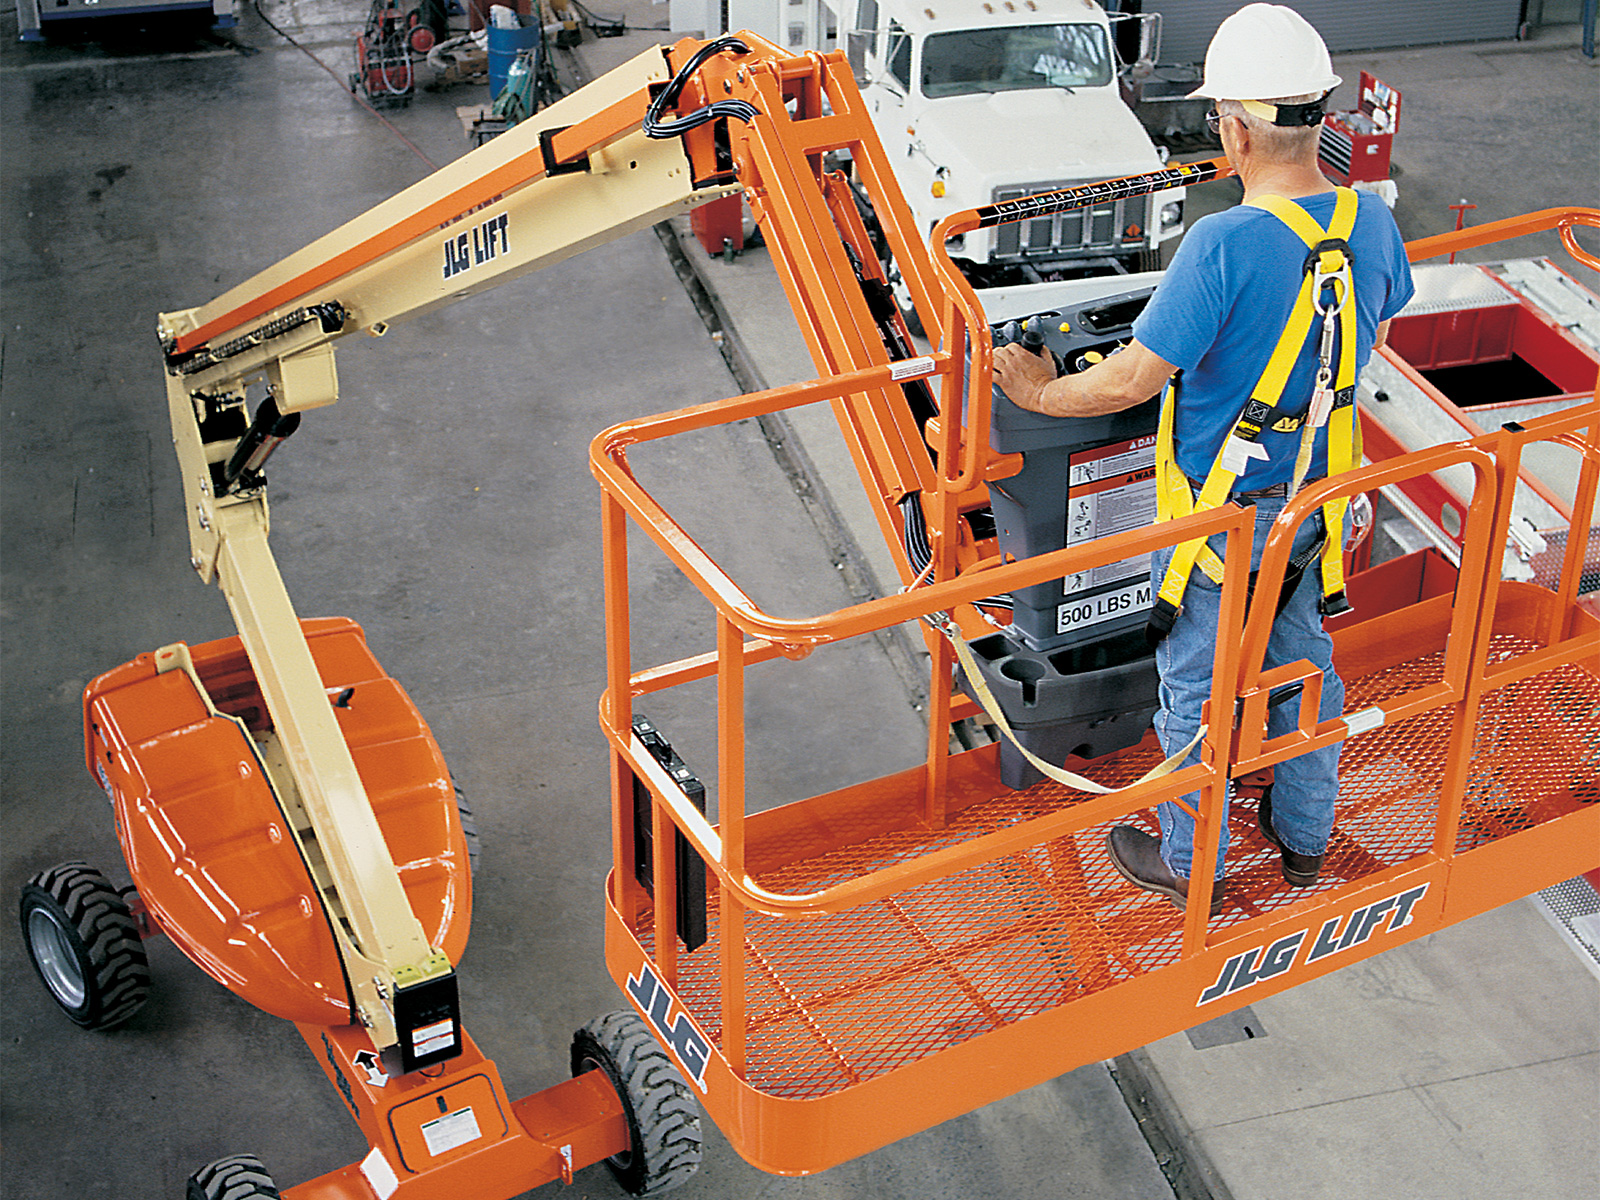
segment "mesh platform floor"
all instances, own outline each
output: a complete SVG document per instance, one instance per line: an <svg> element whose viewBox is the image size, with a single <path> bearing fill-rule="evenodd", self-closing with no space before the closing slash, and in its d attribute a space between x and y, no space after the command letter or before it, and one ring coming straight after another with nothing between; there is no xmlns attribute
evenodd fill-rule
<svg viewBox="0 0 1600 1200"><path fill-rule="evenodd" d="M750 914L745 922L748 1082L761 1091L798 1100L829 1094L997 1028L1173 963L1179 957L1182 914L1164 899L1135 889L1114 872L1103 847L1109 823L840 914L798 922ZM1236 923L1405 861L1429 847L1437 817L1438 785L1448 741L1450 713L1435 712L1352 738L1343 755L1340 812L1321 878L1314 889L1290 889L1280 876L1277 853L1259 836L1252 800L1231 805L1226 907L1218 924ZM1600 799L1600 678L1569 665L1494 692L1485 702L1457 840L1458 853ZM761 874L762 886L782 892L808 893L963 840L1070 807L1079 795L1048 782L972 805L937 833L919 829L887 834ZM708 943L679 959L679 996L707 1034L721 1044L718 921L713 896ZM1376 703L1439 677L1441 656L1433 655L1349 683L1349 711ZM1133 781L1158 759L1156 751L1145 745L1093 764L1097 780L1112 785ZM1504 658L1533 648L1530 643L1502 637L1492 652ZM653 934L648 913L636 934L647 946ZM1131 818L1155 833L1153 813Z"/></svg>

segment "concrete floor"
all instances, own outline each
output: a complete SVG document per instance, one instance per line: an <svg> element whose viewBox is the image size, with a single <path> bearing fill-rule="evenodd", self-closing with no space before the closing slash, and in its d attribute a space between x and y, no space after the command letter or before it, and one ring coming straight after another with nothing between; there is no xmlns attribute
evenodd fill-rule
<svg viewBox="0 0 1600 1200"><path fill-rule="evenodd" d="M302 613L352 615L422 708L476 811L485 846L462 985L467 1022L518 1096L561 1078L571 1029L621 1001L600 961L600 887L608 856L604 756L593 707L602 685L597 506L584 457L589 437L611 422L737 392L653 237L646 233L340 352L344 401L310 420L273 464L274 549ZM161 397L154 313L204 301L423 175L428 167L241 5L237 34L95 47L16 47L0 17L0 234L5 241L0 370L0 597L5 624L0 693L0 890L58 861L82 856L122 876L108 809L81 767L79 695L94 674L161 644L231 634L226 606L191 573ZM5 1196L175 1197L189 1171L224 1153L255 1151L287 1185L356 1159L365 1147L292 1029L236 1000L162 942L151 943L154 998L124 1030L97 1036L70 1027L39 989L16 937L0 938ZM713 1131L703 1172L683 1194L710 1197L1166 1197L1173 1194L1104 1068L1097 1064L809 1180L778 1180L746 1166ZM1407 235L1444 229L1467 160L1483 219L1562 202L1596 202L1593 72L1569 54L1512 48L1499 57L1466 50L1404 52L1371 68L1407 92L1407 116L1447 131L1397 152ZM779 612L825 611L846 601L829 555L755 425L740 425L657 457L651 477L756 597ZM908 692L874 646L815 656L801 701L753 675L753 692L793 715L757 727L751 788L778 803L911 764L921 755L921 722ZM634 603L653 612L637 657L651 663L709 647L705 612L664 563L640 558ZM353 0L278 1L266 9L342 73L364 8ZM466 151L452 108L481 98L465 89L420 97L390 120L436 163ZM1271 1164L1275 1127L1239 1110L1208 1152L1243 1164L1227 1182L1249 1183L1249 1163ZM703 705L648 708L693 766L715 760ZM580 1174L574 1196L621 1194L599 1168ZM1568 1088L1592 1076L1593 1048L1570 1063ZM641 25L665 11L634 3ZM599 66L611 46L584 45Z"/></svg>
<svg viewBox="0 0 1600 1200"><path fill-rule="evenodd" d="M1255 1004L1245 1015L1254 1036L1220 1044L1176 1033L1131 1056L1157 1088L1191 1172L1179 1180L1178 1196L1276 1200L1290 1194L1322 1200L1437 1200L1510 1195L1564 1200L1600 1191L1600 1161L1584 1126L1564 1114L1591 1109L1600 1088L1600 1008L1590 967L1553 933L1532 900L1522 900ZM1550 30L1528 43L1423 48L1340 57L1335 68L1352 83L1365 68L1400 89L1406 98L1396 145L1397 221L1408 239L1451 229L1451 204L1465 195L1480 207L1468 217L1472 225L1556 205L1600 203L1600 89L1570 30ZM768 383L790 383L813 374L763 250L729 264L707 259L701 269L738 324ZM793 421L871 563L888 570L851 486L848 459L827 421L800 410ZM1463 262L1547 254L1594 289L1600 276L1573 261L1549 234L1466 252ZM1235 180L1189 192L1191 219L1238 202ZM1355 106L1349 84L1332 99L1336 110ZM1507 136L1513 130L1539 130L1538 136Z"/></svg>
<svg viewBox="0 0 1600 1200"><path fill-rule="evenodd" d="M271 467L275 552L301 613L356 616L382 662L415 696L474 806L485 849L475 884L475 931L461 974L466 1021L518 1096L562 1079L572 1029L623 1002L601 960L602 879L609 860L605 756L593 709L604 684L597 503L586 460L588 439L611 422L739 392L654 237L647 232L340 352L342 403L311 418ZM423 175L426 166L245 9L236 39L249 56L192 38L182 49L12 47L0 51L5 138L4 448L4 886L10 894L40 868L80 856L125 881L107 806L81 765L79 694L94 674L165 643L231 634L226 605L190 573L153 330L157 311L202 302ZM359 1158L363 1143L292 1028L239 1002L162 942L151 943L154 999L115 1034L83 1034L52 1008L12 935L2 938L5 1194L83 1198L177 1196L188 1173L224 1153L257 1152L286 1185ZM1106 1072L1097 1066L807 1182L774 1179L742 1163L713 1131L696 1194L706 1196L1129 1196L1157 1200L1171 1193ZM827 552L753 422L659 454L644 469L693 530L774 612L827 612L848 600ZM751 704L785 713L753 730L751 793L776 804L912 765L923 753L922 721L902 683L869 642L813 656L798 695L792 677L753 673ZM642 665L710 648L706 610L662 559L641 554L634 575ZM420 97L390 118L435 162L466 152L453 105L479 100L477 90ZM272 8L342 68L356 4ZM716 761L703 703L646 707L692 766ZM574 1195L620 1195L602 1167L581 1173Z"/></svg>

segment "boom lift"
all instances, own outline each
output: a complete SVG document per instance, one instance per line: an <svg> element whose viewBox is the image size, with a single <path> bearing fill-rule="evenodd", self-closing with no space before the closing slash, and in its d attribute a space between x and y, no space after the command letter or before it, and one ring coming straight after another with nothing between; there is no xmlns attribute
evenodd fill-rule
<svg viewBox="0 0 1600 1200"><path fill-rule="evenodd" d="M1299 663L1264 673L1258 666L1270 614L1245 606L1251 518L1236 507L1009 561L982 520L991 484L1021 470L1025 455L991 448L990 336L978 301L942 248L946 236L1228 173L1220 160L953 215L925 246L899 196L842 54L791 56L751 35L648 52L206 305L159 320L195 571L226 594L240 637L145 655L91 683L84 700L88 767L110 794L136 894L123 898L83 863L40 873L22 898L29 948L56 1000L82 1025L105 1028L129 1017L147 988L140 929L165 931L214 978L298 1027L370 1142L365 1159L286 1192L295 1197L510 1197L604 1158L636 1193L681 1183L698 1163L697 1097L744 1157L777 1173L815 1172L984 1103L1489 908L1594 865L1600 622L1577 605L1600 468L1600 401L1393 459L1308 488L1286 511L1261 568L1270 595L1296 523L1325 500L1454 469L1469 475L1460 563L1413 601L1375 603L1349 583L1362 622L1339 631L1339 653L1354 705L1343 719L1317 724L1315 682ZM301 417L338 399L333 347L742 188L762 228L822 378L614 427L590 451L603 494L613 866L607 893L607 964L637 1010L596 1020L575 1037L572 1080L514 1103L461 1025L453 978L470 914L469 846L445 766L422 719L349 622L297 619L270 554L264 463ZM1201 764L1140 779L1157 754L1143 742L1088 763L1090 798L1053 781L1016 790L1000 781L996 746L952 753L951 727L981 711L959 684L1003 594L1211 532L1227 535L1223 637ZM812 619L763 613L639 484L627 462L632 445L805 404L832 405L904 579L902 592ZM916 769L765 812L745 813L745 671L908 621L923 621L932 664L927 760ZM1120 884L1094 843L1109 822L1198 789L1200 856L1216 848L1228 782L1311 747L1349 738L1346 786L1327 880L1304 897L1275 882L1265 847L1241 828L1226 909L1208 921L1209 884L1197 887L1184 914ZM687 574L714 610L715 648L695 658L635 671L629 647L627 537L630 518ZM1554 586L1501 581L1499 565L1524 448L1545 442L1578 459L1567 548ZM701 812L665 739L634 714L634 699L710 678L717 684L716 821ZM848 150L936 349L915 353L844 179L827 164ZM260 1164L242 1155L198 1172L190 1195L272 1195ZM1265 742L1264 711L1300 687L1298 731ZM1540 213L1527 228L1559 228L1580 257L1571 226L1600 224L1600 212ZM261 381L267 393L250 418L246 388Z"/></svg>

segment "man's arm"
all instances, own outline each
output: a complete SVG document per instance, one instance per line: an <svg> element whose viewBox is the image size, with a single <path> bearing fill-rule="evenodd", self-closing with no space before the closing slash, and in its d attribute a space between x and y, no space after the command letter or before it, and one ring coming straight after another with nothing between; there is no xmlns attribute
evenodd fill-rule
<svg viewBox="0 0 1600 1200"><path fill-rule="evenodd" d="M1008 398L1024 409L1058 417L1092 417L1121 411L1143 402L1157 394L1177 368L1134 339L1119 352L1081 372L1056 377L1050 360L1012 344L995 349L993 376Z"/></svg>

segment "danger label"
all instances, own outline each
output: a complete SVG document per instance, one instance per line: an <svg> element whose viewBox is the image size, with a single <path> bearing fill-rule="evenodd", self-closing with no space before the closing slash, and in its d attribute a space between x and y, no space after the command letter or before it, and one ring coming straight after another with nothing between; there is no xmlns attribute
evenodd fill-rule
<svg viewBox="0 0 1600 1200"><path fill-rule="evenodd" d="M455 1043L455 1023L449 1018L415 1029L411 1034L413 1053L419 1057L442 1051Z"/></svg>
<svg viewBox="0 0 1600 1200"><path fill-rule="evenodd" d="M1149 525L1156 518L1155 439L1153 435L1109 444L1081 451L1069 457L1065 545L1073 546ZM1143 554L1067 576L1063 582L1063 595L1069 597L1093 588L1149 574L1149 554Z"/></svg>

